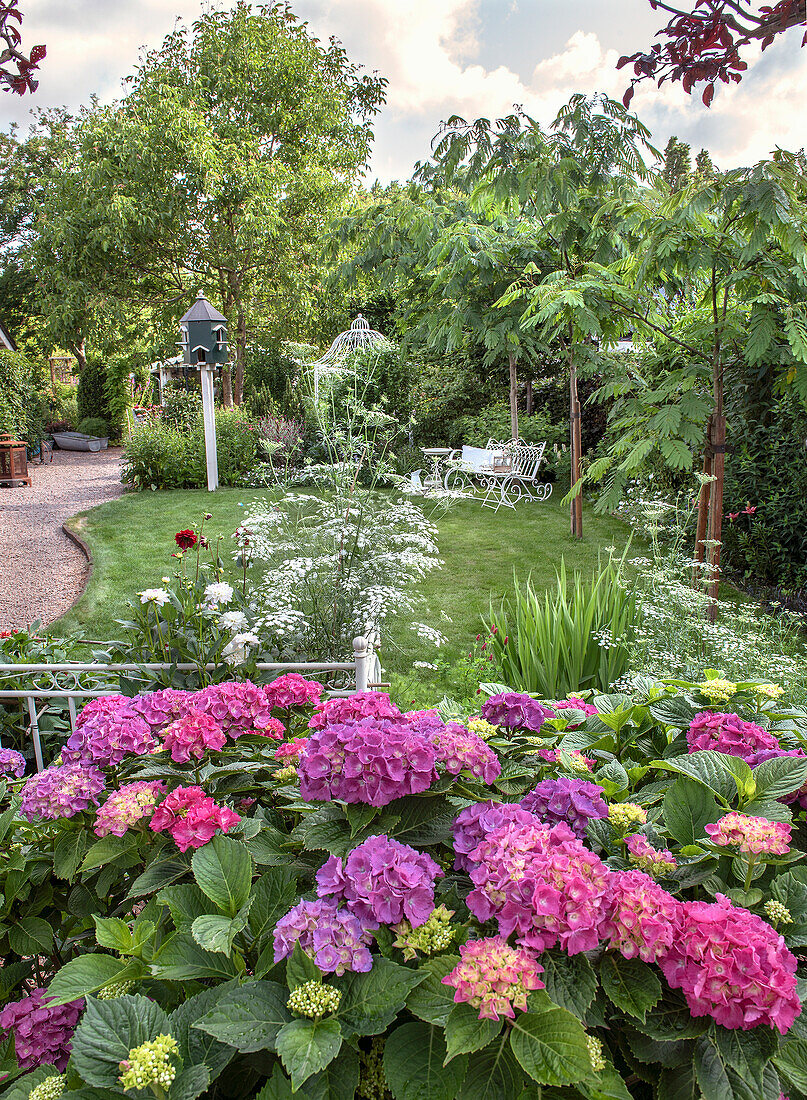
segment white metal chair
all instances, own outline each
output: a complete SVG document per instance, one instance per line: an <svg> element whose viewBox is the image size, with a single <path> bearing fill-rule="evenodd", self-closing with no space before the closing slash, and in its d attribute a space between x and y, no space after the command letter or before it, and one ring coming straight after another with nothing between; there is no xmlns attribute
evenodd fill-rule
<svg viewBox="0 0 807 1100"><path fill-rule="evenodd" d="M544 457L546 442L534 445L528 445L516 441L504 445L501 465L496 463L490 472L483 475L486 493L482 503L483 507L490 507L497 511L502 506L514 508L516 503L523 498L533 501L547 500L552 495L552 483L540 481L540 470Z"/></svg>

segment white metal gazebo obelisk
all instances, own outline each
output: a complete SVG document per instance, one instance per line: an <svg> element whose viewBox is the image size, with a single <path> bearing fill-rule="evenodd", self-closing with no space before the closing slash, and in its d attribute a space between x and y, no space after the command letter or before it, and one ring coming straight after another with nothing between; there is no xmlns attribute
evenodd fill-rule
<svg viewBox="0 0 807 1100"><path fill-rule="evenodd" d="M366 319L360 313L348 329L337 336L328 350L320 359L310 365L314 379L314 393L315 405L319 399L319 385L321 375L331 373L341 373L345 368L352 353L363 350L372 349L382 350L391 346L389 340L381 333L371 328Z"/></svg>

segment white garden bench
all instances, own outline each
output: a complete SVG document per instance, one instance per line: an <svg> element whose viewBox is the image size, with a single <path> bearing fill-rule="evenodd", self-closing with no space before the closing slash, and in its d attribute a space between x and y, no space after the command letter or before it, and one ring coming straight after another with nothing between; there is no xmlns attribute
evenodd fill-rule
<svg viewBox="0 0 807 1100"><path fill-rule="evenodd" d="M542 501L548 499L552 492L552 483L542 481L541 476L547 441L530 445L521 440L498 441L490 438L485 448L465 447L449 456L450 468L444 479L445 488L455 490L473 490L479 484L485 493L482 505L496 510L503 505L514 508L519 499Z"/></svg>

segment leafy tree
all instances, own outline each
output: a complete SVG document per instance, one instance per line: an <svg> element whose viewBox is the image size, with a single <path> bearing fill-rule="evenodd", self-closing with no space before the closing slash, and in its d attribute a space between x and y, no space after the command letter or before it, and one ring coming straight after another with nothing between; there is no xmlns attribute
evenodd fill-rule
<svg viewBox="0 0 807 1100"><path fill-rule="evenodd" d="M660 86L665 80L680 81L688 95L697 84L706 84L701 97L708 108L713 98L716 81L739 83L748 64L740 58L741 50L753 43L760 43L763 51L781 34L793 27L804 24L807 14L804 0L781 0L774 4L761 4L752 0L698 0L689 9L660 0L650 0L651 7L671 13L672 19L656 33L663 41L653 44L647 52L640 51L620 58L617 68L632 64L635 75L624 95L624 105L628 107L640 80L652 79ZM801 45L807 43L806 32Z"/></svg>
<svg viewBox="0 0 807 1100"><path fill-rule="evenodd" d="M46 289L49 302L91 316L99 307L118 322L156 328L167 342L193 291L203 288L229 317L236 351L234 397L240 401L248 333L258 314L282 315L289 301L304 296L310 263L331 215L366 162L372 135L367 125L383 100L385 80L362 74L335 40L324 49L283 3L254 9L242 1L231 11L212 11L168 36L159 50L146 54L121 100L108 107L95 104L83 111L75 126L76 149L51 174L46 201L37 223L39 260L52 265Z"/></svg>
<svg viewBox="0 0 807 1100"><path fill-rule="evenodd" d="M690 147L687 143L682 142L675 136L671 136L665 148L662 175L665 182L672 192L680 190L688 183L692 170L691 166Z"/></svg>
<svg viewBox="0 0 807 1100"><path fill-rule="evenodd" d="M578 370L594 370L601 362L598 346L615 341L624 330L620 314L613 310L613 301L627 292L611 265L626 254L629 244L621 229L620 208L633 199L637 185L650 175L641 155L646 151L658 155L649 143L649 131L619 104L602 96L592 100L576 94L560 112L547 134L528 116L518 113L492 124L485 118L468 125L463 119L451 119L436 153L447 173L462 164L476 186L474 194L480 204L493 199L517 218L526 218L537 229L536 252L542 248L550 258L550 263L529 262L497 304L497 309L520 309L520 331L533 331L544 344L557 347L569 370L572 467L572 485L579 484L581 473L581 408L578 393ZM578 493L571 501L571 534L582 537L582 503Z"/></svg>

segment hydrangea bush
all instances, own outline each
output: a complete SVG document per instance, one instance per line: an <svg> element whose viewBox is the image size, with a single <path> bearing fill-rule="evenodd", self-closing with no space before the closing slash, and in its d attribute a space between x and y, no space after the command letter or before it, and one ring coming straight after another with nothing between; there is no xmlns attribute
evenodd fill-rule
<svg viewBox="0 0 807 1100"><path fill-rule="evenodd" d="M167 688L132 698L111 695L88 703L59 757L41 774L21 775L17 756L3 757L0 881L1 1072L8 1100L113 1100L118 1097L343 1100L772 1100L807 1097L807 983L799 969L807 943L807 871L804 854L807 718L769 683L724 683L715 671L698 683L633 678L620 694L541 701L493 685L475 715L449 708L404 713L383 693L328 700L321 684L290 673L266 685L225 681L192 691Z"/></svg>

